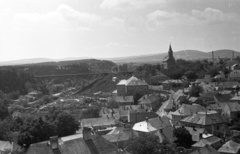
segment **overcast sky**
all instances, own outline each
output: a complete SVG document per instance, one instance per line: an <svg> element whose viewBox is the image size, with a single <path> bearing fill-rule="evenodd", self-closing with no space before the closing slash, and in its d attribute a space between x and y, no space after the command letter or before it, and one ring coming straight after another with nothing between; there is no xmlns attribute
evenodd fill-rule
<svg viewBox="0 0 240 154"><path fill-rule="evenodd" d="M0 61L27 58L36 58L40 57L51 58L78 57L92 57L96 58L109 57L120 57L146 54L167 52L170 41L174 52L186 49L193 49L207 52L219 49L231 49L240 51L240 0L0 0Z"/></svg>

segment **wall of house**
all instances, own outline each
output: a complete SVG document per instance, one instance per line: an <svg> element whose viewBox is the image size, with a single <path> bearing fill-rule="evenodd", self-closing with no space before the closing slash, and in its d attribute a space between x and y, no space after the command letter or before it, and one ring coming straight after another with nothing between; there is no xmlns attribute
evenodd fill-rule
<svg viewBox="0 0 240 154"><path fill-rule="evenodd" d="M135 85L137 86L133 85L135 86L126 86L126 91L127 95L133 95L137 93L146 94L147 94L148 90L148 85Z"/></svg>
<svg viewBox="0 0 240 154"><path fill-rule="evenodd" d="M118 96L124 96L125 94L125 85L117 85L116 88L117 88L117 92Z"/></svg>

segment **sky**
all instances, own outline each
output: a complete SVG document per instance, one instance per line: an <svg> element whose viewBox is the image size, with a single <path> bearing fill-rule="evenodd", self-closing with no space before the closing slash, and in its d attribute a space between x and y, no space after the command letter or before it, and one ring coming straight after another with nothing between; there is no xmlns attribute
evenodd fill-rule
<svg viewBox="0 0 240 154"><path fill-rule="evenodd" d="M168 51L169 45L171 43L173 51L191 49L208 52L220 49L230 49L240 51L240 0L0 0L0 61L35 58L51 58L56 59L70 57L83 57L102 58L121 57L159 53L164 53Z"/></svg>

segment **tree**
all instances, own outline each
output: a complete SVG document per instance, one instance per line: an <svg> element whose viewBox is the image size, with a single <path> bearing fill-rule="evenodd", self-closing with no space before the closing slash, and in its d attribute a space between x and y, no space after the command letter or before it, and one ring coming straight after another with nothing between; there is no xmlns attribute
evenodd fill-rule
<svg viewBox="0 0 240 154"><path fill-rule="evenodd" d="M137 92L137 93L134 94L134 104L137 105L138 104L138 100L144 95L142 94Z"/></svg>
<svg viewBox="0 0 240 154"><path fill-rule="evenodd" d="M73 116L66 112L61 112L63 113L58 114L57 118L55 122L55 124L57 128L57 133L59 137L61 137L75 134L78 129L79 129L79 125L80 125L78 121L76 120L75 119Z"/></svg>
<svg viewBox="0 0 240 154"><path fill-rule="evenodd" d="M199 97L199 95L202 91L202 88L199 86L192 86L192 87L189 93L191 97Z"/></svg>
<svg viewBox="0 0 240 154"><path fill-rule="evenodd" d="M49 139L51 136L55 136L57 134L56 130L56 126L46 121L42 121L44 120L40 117L41 118L37 118L29 121L25 120L23 126L21 126L18 138L18 143L21 145L29 146L30 144L39 142L49 140Z"/></svg>
<svg viewBox="0 0 240 154"><path fill-rule="evenodd" d="M192 136L187 129L183 127L179 127L179 128L174 129L174 136L178 139L174 142L179 146L183 146L185 148L190 148L193 143L192 138Z"/></svg>
<svg viewBox="0 0 240 154"><path fill-rule="evenodd" d="M0 120L2 120L6 118L9 114L8 110L7 105L3 99L0 99Z"/></svg>
<svg viewBox="0 0 240 154"><path fill-rule="evenodd" d="M188 79L196 79L197 77L196 73L193 71L188 71L184 74L186 75Z"/></svg>
<svg viewBox="0 0 240 154"><path fill-rule="evenodd" d="M131 152L133 154L158 154L160 153L160 149L161 145L158 141L159 141L159 138L155 135L151 133L139 133L139 136L134 138L134 139L129 142L129 147L127 147L127 151Z"/></svg>
<svg viewBox="0 0 240 154"><path fill-rule="evenodd" d="M81 113L80 119L97 118L99 117L99 115L100 109L95 107L90 107L86 109Z"/></svg>

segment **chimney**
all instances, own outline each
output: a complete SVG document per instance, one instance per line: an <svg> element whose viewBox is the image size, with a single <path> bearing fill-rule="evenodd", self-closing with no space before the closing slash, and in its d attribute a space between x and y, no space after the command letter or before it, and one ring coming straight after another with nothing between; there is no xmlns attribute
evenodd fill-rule
<svg viewBox="0 0 240 154"><path fill-rule="evenodd" d="M50 145L52 150L57 149L59 148L58 137L59 136L57 136L50 137L50 138L49 142L50 140Z"/></svg>
<svg viewBox="0 0 240 154"><path fill-rule="evenodd" d="M148 117L146 117L146 122L148 122Z"/></svg>
<svg viewBox="0 0 240 154"><path fill-rule="evenodd" d="M92 129L91 128L83 127L83 138L86 142L86 140L90 140L91 138L91 133Z"/></svg>

